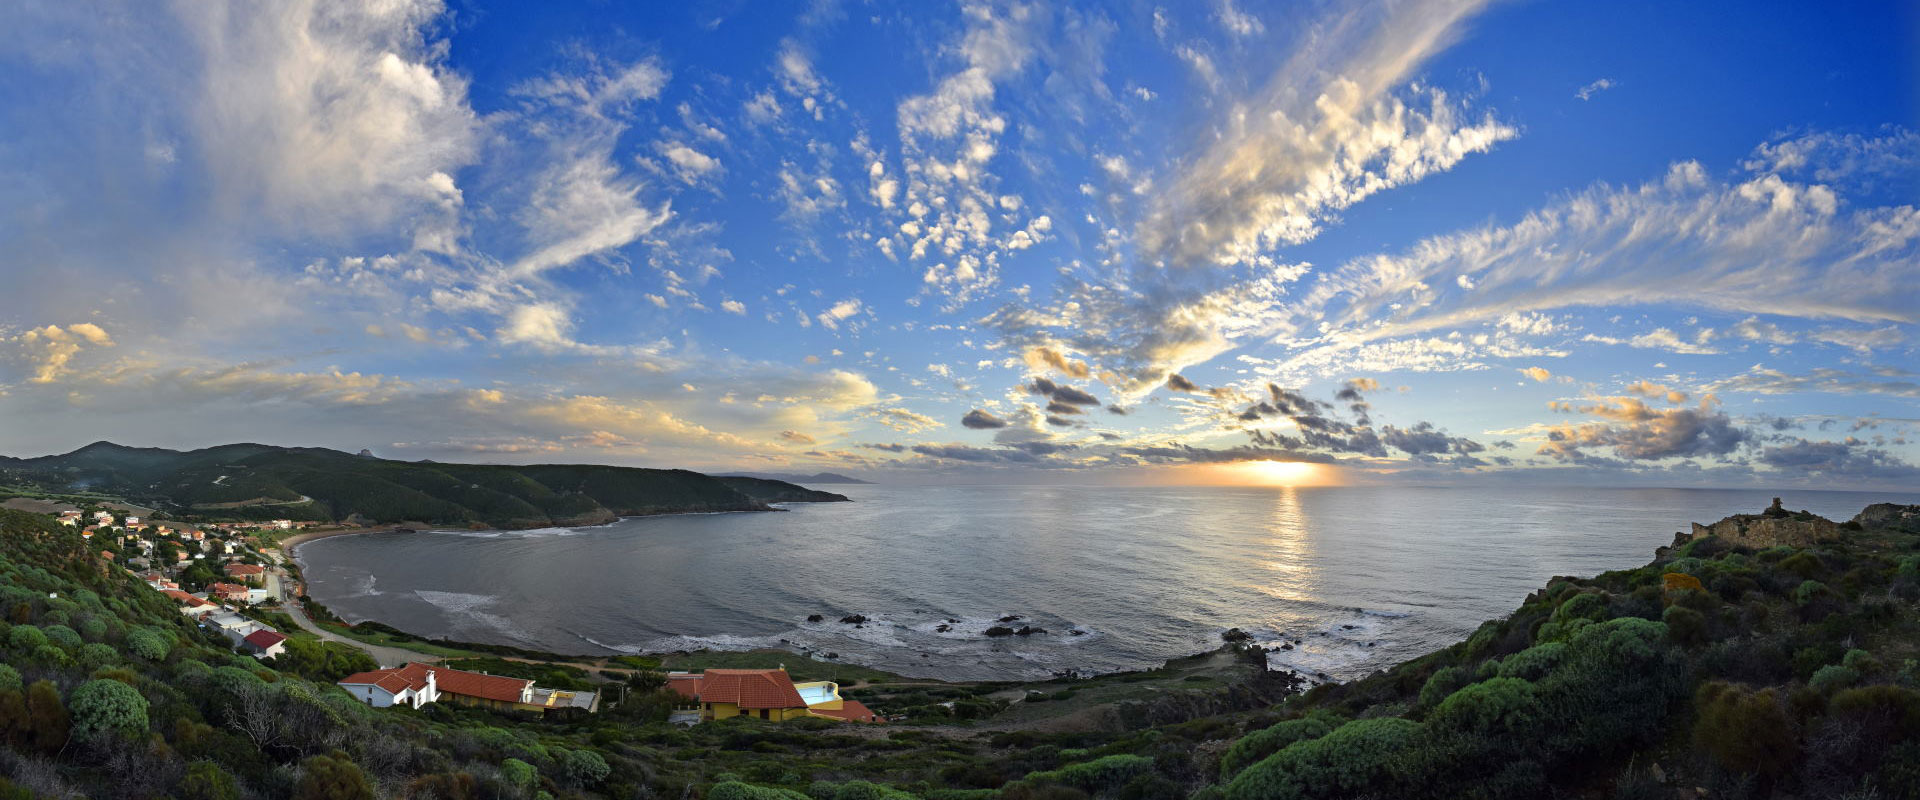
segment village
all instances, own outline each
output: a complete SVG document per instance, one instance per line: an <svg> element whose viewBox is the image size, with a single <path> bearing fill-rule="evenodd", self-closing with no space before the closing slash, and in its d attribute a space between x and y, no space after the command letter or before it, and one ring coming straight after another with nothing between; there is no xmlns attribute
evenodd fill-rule
<svg viewBox="0 0 1920 800"><path fill-rule="evenodd" d="M32 509L51 515L61 524L74 528L107 559L178 605L180 612L203 629L224 636L234 650L273 666L297 631L281 631L262 619L274 611L315 637L362 649L382 667L345 676L335 682L352 696L374 708L418 708L439 702L504 711L575 714L599 712L601 692L537 686L534 680L451 668L431 663L429 655L371 645L324 631L309 619L302 606L304 589L287 569L278 544L282 535L314 527L315 523L287 520L186 523L153 519L150 511L117 503L93 511L69 505L34 502ZM782 666L777 669L710 669L699 672L677 671L666 674L665 687L679 699L669 721L681 726L745 716L773 722L806 718L845 722L881 723L886 719L856 700L841 698L839 685L830 681L795 682Z"/></svg>

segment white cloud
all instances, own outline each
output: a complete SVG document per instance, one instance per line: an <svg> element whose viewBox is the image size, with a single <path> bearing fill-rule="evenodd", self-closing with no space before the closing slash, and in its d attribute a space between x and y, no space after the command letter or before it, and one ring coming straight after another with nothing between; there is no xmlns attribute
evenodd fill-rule
<svg viewBox="0 0 1920 800"><path fill-rule="evenodd" d="M33 383L52 383L68 372L71 360L87 347L111 347L115 344L106 331L95 324L83 322L70 325L64 328L50 324L40 328L30 329L14 337L13 341L21 345L33 364L33 375L27 379Z"/></svg>
<svg viewBox="0 0 1920 800"><path fill-rule="evenodd" d="M630 244L658 227L671 216L669 202L648 209L639 199L643 184L622 174L611 158L611 141L586 142L578 151L566 154L539 178L527 206L517 217L535 248L512 264L511 271L515 276L528 277Z"/></svg>
<svg viewBox="0 0 1920 800"><path fill-rule="evenodd" d="M698 151L684 143L676 141L660 141L655 144L656 149L672 166L682 181L691 185L721 170L721 164L718 159Z"/></svg>
<svg viewBox="0 0 1920 800"><path fill-rule="evenodd" d="M1582 101L1586 101L1601 92L1616 87L1617 83L1609 78L1600 78L1582 87L1576 91L1574 96Z"/></svg>

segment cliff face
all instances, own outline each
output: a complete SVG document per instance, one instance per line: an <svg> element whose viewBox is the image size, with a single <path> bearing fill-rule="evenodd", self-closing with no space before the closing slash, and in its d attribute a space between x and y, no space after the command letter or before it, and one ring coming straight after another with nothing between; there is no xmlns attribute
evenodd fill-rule
<svg viewBox="0 0 1920 800"><path fill-rule="evenodd" d="M1714 536L1730 542L1758 549L1777 546L1806 547L1818 542L1839 538L1843 530L1834 522L1805 511L1789 512L1783 509L1780 498L1775 498L1772 506L1762 513L1733 515L1710 525L1693 523L1691 535L1677 538L1676 544Z"/></svg>

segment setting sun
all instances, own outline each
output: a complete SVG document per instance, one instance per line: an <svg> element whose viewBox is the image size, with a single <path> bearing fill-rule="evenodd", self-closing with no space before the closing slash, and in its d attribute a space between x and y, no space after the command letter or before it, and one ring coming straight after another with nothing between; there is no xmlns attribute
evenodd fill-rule
<svg viewBox="0 0 1920 800"><path fill-rule="evenodd" d="M1238 484L1264 486L1296 486L1318 483L1321 477L1319 465L1306 462L1287 462L1262 460L1242 462L1223 466L1220 470L1226 475L1233 476Z"/></svg>

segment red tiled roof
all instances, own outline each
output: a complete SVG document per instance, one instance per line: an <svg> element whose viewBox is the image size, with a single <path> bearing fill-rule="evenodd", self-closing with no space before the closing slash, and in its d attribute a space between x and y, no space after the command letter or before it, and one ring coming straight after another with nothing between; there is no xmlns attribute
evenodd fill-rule
<svg viewBox="0 0 1920 800"><path fill-rule="evenodd" d="M708 669L703 673L695 690L698 699L704 703L732 703L743 709L802 708L807 707L785 670Z"/></svg>
<svg viewBox="0 0 1920 800"><path fill-rule="evenodd" d="M263 629L255 632L243 638L243 641L264 651L287 640L287 636L277 632Z"/></svg>
<svg viewBox="0 0 1920 800"><path fill-rule="evenodd" d="M493 676L472 672L444 668L413 662L399 668L391 668L355 674L341 680L339 684L360 684L375 685L395 695L408 688L419 690L425 688L428 673L433 675L437 689L442 692L504 702L520 702L522 690L533 684L532 680Z"/></svg>
<svg viewBox="0 0 1920 800"><path fill-rule="evenodd" d="M409 663L403 667L383 669L353 674L337 682L343 685L373 685L395 695L409 688L417 690L425 688L429 668L425 665L417 663Z"/></svg>
<svg viewBox="0 0 1920 800"><path fill-rule="evenodd" d="M451 669L435 668L434 672L439 691L461 695L505 702L521 702L523 690L533 684L533 680L502 677Z"/></svg>
<svg viewBox="0 0 1920 800"><path fill-rule="evenodd" d="M247 587L241 585L225 583L215 583L209 586L209 591L223 596L235 594L245 595L248 591Z"/></svg>
<svg viewBox="0 0 1920 800"><path fill-rule="evenodd" d="M162 594L184 605L191 606L198 606L206 603L207 601L182 591L175 589L165 589Z"/></svg>
<svg viewBox="0 0 1920 800"><path fill-rule="evenodd" d="M843 708L838 710L819 708L809 709L814 713L850 721L871 722L884 722L878 715L859 701L847 699L843 701Z"/></svg>
<svg viewBox="0 0 1920 800"><path fill-rule="evenodd" d="M702 676L697 674L673 675L669 674L667 684L668 688L690 699L698 699L698 692Z"/></svg>
<svg viewBox="0 0 1920 800"><path fill-rule="evenodd" d="M264 574L264 568L258 565L247 564L235 562L226 564L225 571L230 575L259 575Z"/></svg>

